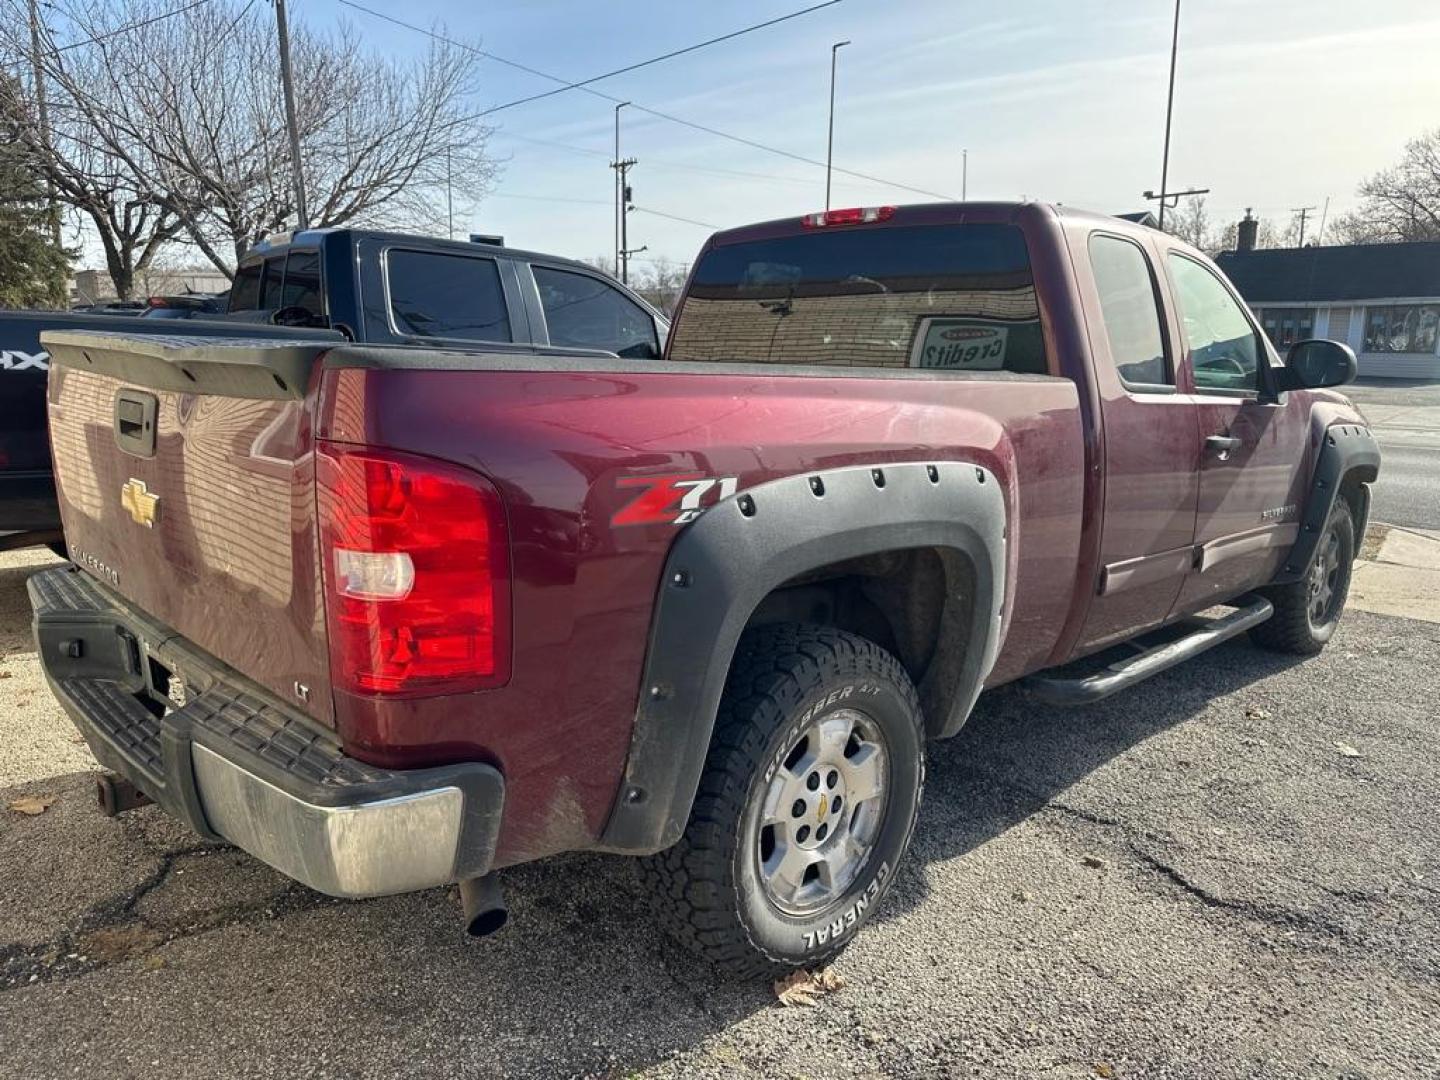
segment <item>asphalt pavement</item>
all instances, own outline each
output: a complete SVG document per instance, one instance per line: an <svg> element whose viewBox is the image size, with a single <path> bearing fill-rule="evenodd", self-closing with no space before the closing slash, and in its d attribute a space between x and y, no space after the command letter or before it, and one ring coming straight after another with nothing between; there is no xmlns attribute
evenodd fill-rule
<svg viewBox="0 0 1440 1080"><path fill-rule="evenodd" d="M1374 430L1383 455L1382 475L1373 490L1372 519L1411 528L1440 529L1440 385L1373 380L1345 387L1343 391L1356 402Z"/></svg>
<svg viewBox="0 0 1440 1080"><path fill-rule="evenodd" d="M1060 713L1007 689L987 696L960 737L932 748L925 804L911 857L886 905L834 967L846 985L811 1008L783 1008L763 983L724 983L660 935L630 863L614 856L571 856L502 872L512 923L495 938L465 941L450 890L362 902L335 902L290 883L239 851L204 843L151 807L108 820L95 811L84 751L36 678L22 578L49 557L27 552L0 564L0 719L5 747L30 746L28 781L0 781L0 1078L528 1076L829 1078L842 1076L1415 1078L1440 1076L1440 724L1440 625L1352 612L1322 656L1302 663L1235 642L1090 709ZM35 817L4 808L25 795L55 799Z"/></svg>

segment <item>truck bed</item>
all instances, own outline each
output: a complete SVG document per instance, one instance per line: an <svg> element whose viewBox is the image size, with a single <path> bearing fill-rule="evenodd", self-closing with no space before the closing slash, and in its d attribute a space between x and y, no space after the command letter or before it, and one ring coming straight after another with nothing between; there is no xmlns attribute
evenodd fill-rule
<svg viewBox="0 0 1440 1080"><path fill-rule="evenodd" d="M682 525L721 498L808 469L923 461L973 461L1001 479L1011 531L1007 618L1012 630L990 681L1003 681L1044 665L1060 634L1053 598L1072 589L1081 513L1081 424L1074 382L1044 376L676 363L354 346L296 349L276 388L278 350L251 344L154 343L57 335L50 339L60 362L51 392L66 531L86 571L315 722L335 728L348 754L380 766L417 767L468 759L494 762L507 778L506 817L522 827L502 829L501 864L584 844L597 835L625 763L652 610L666 553ZM513 565L513 665L507 686L458 696L389 698L330 692L314 520L313 449L320 444L377 446L459 465L490 479L506 507ZM112 399L122 386L145 389L158 397L157 454L149 459L126 454L114 441ZM121 504L123 484L142 480L164 503L154 527L137 526ZM207 384L235 395L240 369L270 396L257 398L205 394Z"/></svg>

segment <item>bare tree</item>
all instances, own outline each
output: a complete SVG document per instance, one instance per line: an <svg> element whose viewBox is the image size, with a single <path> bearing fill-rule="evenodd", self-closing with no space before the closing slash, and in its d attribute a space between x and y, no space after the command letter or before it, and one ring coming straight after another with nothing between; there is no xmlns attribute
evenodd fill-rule
<svg viewBox="0 0 1440 1080"><path fill-rule="evenodd" d="M676 263L664 256L658 256L642 268L636 290L654 306L668 314L673 314L688 274L688 266Z"/></svg>
<svg viewBox="0 0 1440 1080"><path fill-rule="evenodd" d="M55 93L51 105L66 144L84 143L124 166L146 203L227 274L238 257L263 236L295 224L293 173L277 71L275 34L265 7L223 0L180 10L153 0L56 0L48 6L73 35L93 44L66 50L52 28L42 34L41 64ZM440 227L454 199L463 206L485 194L495 169L484 153L488 128L462 103L474 88L478 59L473 51L436 40L424 56L407 63L368 53L348 26L323 34L296 23L291 27L302 166L314 226L369 224L426 229ZM145 22L143 33L124 29Z"/></svg>
<svg viewBox="0 0 1440 1080"><path fill-rule="evenodd" d="M1211 225L1207 209L1205 196L1199 195L1181 199L1176 207L1168 211L1166 217L1166 231L1199 249L1206 250L1212 246Z"/></svg>
<svg viewBox="0 0 1440 1080"><path fill-rule="evenodd" d="M618 273L613 255L599 255L581 261L607 275L618 280Z"/></svg>
<svg viewBox="0 0 1440 1080"><path fill-rule="evenodd" d="M121 299L130 297L136 272L143 271L163 246L181 233L182 223L150 194L150 183L136 167L137 146L99 138L87 120L89 112L105 108L104 99L79 102L57 99L55 84L46 75L43 90L51 97L48 130L38 121L37 88L8 80L0 88L0 116L27 168L50 185L59 201L91 226L103 250L109 274ZM21 11L12 0L0 12L0 42L14 55L30 56L30 35Z"/></svg>
<svg viewBox="0 0 1440 1080"><path fill-rule="evenodd" d="M1363 201L1358 209L1337 219L1333 227L1334 235L1344 243L1368 243L1402 241L1440 240L1440 127L1408 142L1400 163L1371 176L1358 188Z"/></svg>

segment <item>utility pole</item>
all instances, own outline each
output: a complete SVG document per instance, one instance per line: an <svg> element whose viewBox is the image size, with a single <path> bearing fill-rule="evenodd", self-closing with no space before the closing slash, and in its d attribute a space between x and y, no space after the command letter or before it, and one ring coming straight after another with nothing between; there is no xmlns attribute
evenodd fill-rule
<svg viewBox="0 0 1440 1080"><path fill-rule="evenodd" d="M1175 78L1178 49L1178 32L1180 13L1180 0L1175 0L1174 17L1167 103L1162 168L1162 177L1159 213L1159 229L1164 232L1166 201L1168 189L1168 161L1170 144Z"/></svg>
<svg viewBox="0 0 1440 1080"><path fill-rule="evenodd" d="M620 269L622 246L622 222L624 201L623 186L624 180L620 154L620 110L631 103L622 101L615 106L614 143L614 156L609 166L615 171L614 258L615 273L620 274Z"/></svg>
<svg viewBox="0 0 1440 1080"><path fill-rule="evenodd" d="M1320 223L1317 231L1316 242L1317 247L1323 245L1323 239L1324 231L1328 215L1328 210L1331 199L1327 194L1321 214Z"/></svg>
<svg viewBox="0 0 1440 1080"><path fill-rule="evenodd" d="M61 242L60 218L55 187L50 175L50 162L48 158L51 147L51 131L49 123L48 106L41 55L40 23L37 0L29 0L29 26L31 37L33 74L38 118L42 143L47 159L45 163L48 216L52 240L57 249Z"/></svg>
<svg viewBox="0 0 1440 1080"><path fill-rule="evenodd" d="M451 148L447 145L446 152L446 184L447 206L447 235L448 239L454 239L453 219L453 193L452 182L453 176L452 169Z"/></svg>
<svg viewBox="0 0 1440 1080"><path fill-rule="evenodd" d="M968 201L968 149L962 149L962 202Z"/></svg>
<svg viewBox="0 0 1440 1080"><path fill-rule="evenodd" d="M1297 247L1304 247L1304 242L1305 230L1307 218L1310 213L1318 208L1312 206L1298 208L1292 208L1292 213L1298 214L1299 218L1298 236Z"/></svg>
<svg viewBox="0 0 1440 1080"><path fill-rule="evenodd" d="M826 186L825 209L829 211L831 204L831 174L833 155L834 112L836 70L838 49L852 43L848 40L832 44L832 63L831 70L826 170Z"/></svg>
<svg viewBox="0 0 1440 1080"><path fill-rule="evenodd" d="M632 190L628 182L628 170L638 162L634 157L616 161L616 166L621 198L620 211L620 233L617 264L617 268L622 284L628 284L628 265L630 255L647 250L646 246L634 249L628 249L628 215L632 208Z"/></svg>
<svg viewBox="0 0 1440 1080"><path fill-rule="evenodd" d="M276 16L282 84L293 167L298 230L303 230L309 227L301 159L299 133L296 112L287 18L285 0L275 0Z"/></svg>

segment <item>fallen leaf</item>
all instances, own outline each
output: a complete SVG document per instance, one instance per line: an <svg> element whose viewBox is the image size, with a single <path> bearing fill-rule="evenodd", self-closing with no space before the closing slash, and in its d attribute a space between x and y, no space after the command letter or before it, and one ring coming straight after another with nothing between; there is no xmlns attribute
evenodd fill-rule
<svg viewBox="0 0 1440 1080"><path fill-rule="evenodd" d="M2 670L4 671L0 671L0 679L8 679L13 677L13 672L6 670Z"/></svg>
<svg viewBox="0 0 1440 1080"><path fill-rule="evenodd" d="M36 816L43 813L50 805L57 801L58 796L54 794L24 795L7 803L7 808L11 811L29 816Z"/></svg>
<svg viewBox="0 0 1440 1080"><path fill-rule="evenodd" d="M1103 869L1107 865L1104 859L1094 855L1084 855L1081 861L1087 867L1094 869Z"/></svg>
<svg viewBox="0 0 1440 1080"><path fill-rule="evenodd" d="M1016 889L1012 895L1014 900L1021 902L1028 902L1033 899L1033 893L1027 890L1021 889Z"/></svg>
<svg viewBox="0 0 1440 1080"><path fill-rule="evenodd" d="M1357 757L1361 756L1360 751L1347 743L1339 740L1334 743L1337 752L1344 757Z"/></svg>
<svg viewBox="0 0 1440 1080"><path fill-rule="evenodd" d="M1245 719L1250 720L1261 721L1270 719L1271 715L1269 711L1263 708L1256 706L1247 706L1244 711L1244 715Z"/></svg>
<svg viewBox="0 0 1440 1080"><path fill-rule="evenodd" d="M785 1007L816 1006L819 998L842 989L845 985L844 977L828 968L813 972L801 970L774 982L773 989L779 1002Z"/></svg>
<svg viewBox="0 0 1440 1080"><path fill-rule="evenodd" d="M1097 1062L1092 1067L1095 1076L1108 1080L1113 1080L1115 1073L1111 1066L1103 1062Z"/></svg>

